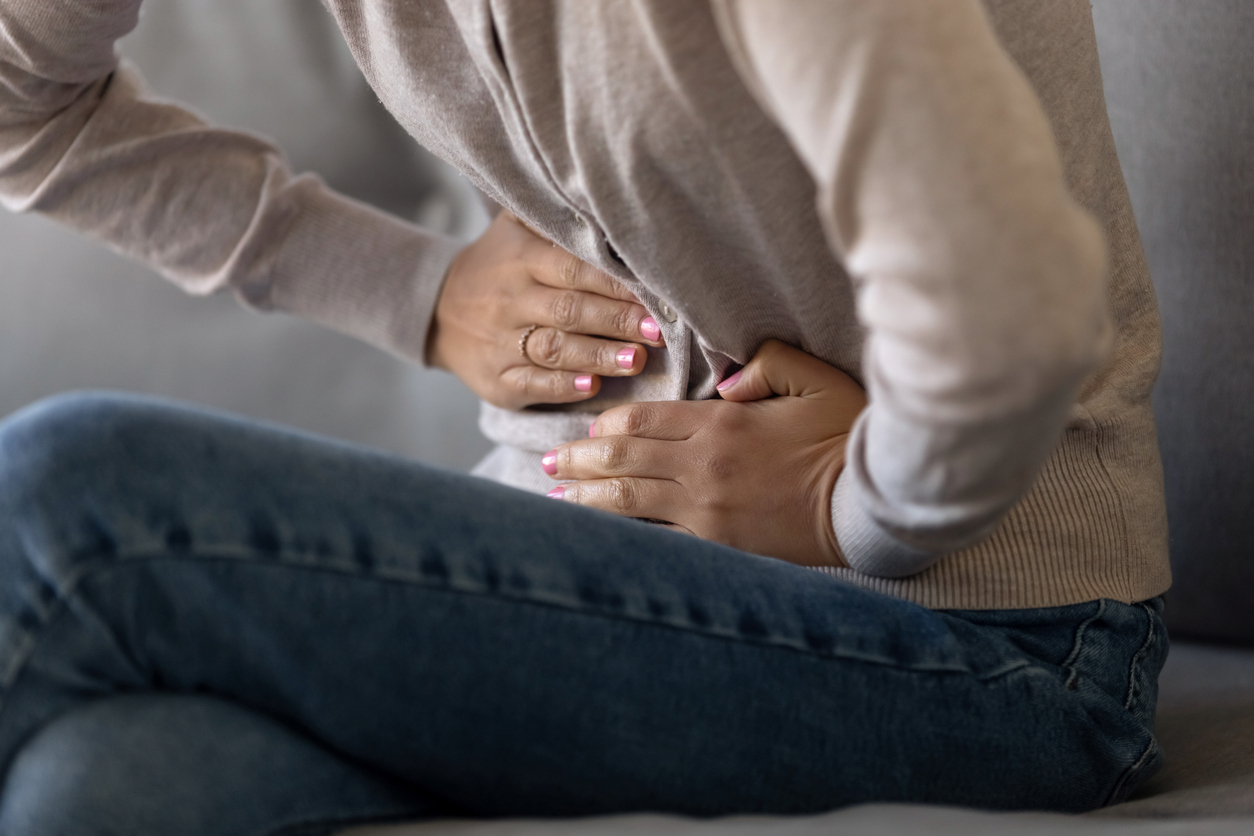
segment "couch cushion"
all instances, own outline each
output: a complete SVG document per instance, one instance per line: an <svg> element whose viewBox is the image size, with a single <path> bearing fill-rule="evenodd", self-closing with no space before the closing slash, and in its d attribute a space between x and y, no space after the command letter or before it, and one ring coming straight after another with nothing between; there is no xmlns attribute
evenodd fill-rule
<svg viewBox="0 0 1254 836"><path fill-rule="evenodd" d="M774 817L741 817L702 821L663 816L626 816L567 821L434 822L415 826L357 828L340 836L904 836L908 834L926 834L930 836L1081 836L1246 836L1254 831L1254 819L1213 819L1165 820L1109 819L1046 814L998 814L948 808L901 805L864 805L821 816L788 818Z"/></svg>
<svg viewBox="0 0 1254 836"><path fill-rule="evenodd" d="M1219 640L1254 642L1254 561L1248 559L1254 543L1254 468L1244 453L1254 430L1254 335L1249 319L1254 303L1254 119L1250 118L1254 72L1254 3L1232 0L1181 3L1176 0L1095 0L1093 7L1112 126L1160 302L1164 336L1164 361L1155 399L1165 474L1175 584L1168 597L1167 620L1174 634Z"/></svg>
<svg viewBox="0 0 1254 836"><path fill-rule="evenodd" d="M1254 650L1210 647L1177 642L1173 645L1160 682L1160 699L1155 731L1166 755L1164 767L1141 788L1130 801L1102 811L1102 815L1145 816L1204 816L1237 815L1254 816Z"/></svg>

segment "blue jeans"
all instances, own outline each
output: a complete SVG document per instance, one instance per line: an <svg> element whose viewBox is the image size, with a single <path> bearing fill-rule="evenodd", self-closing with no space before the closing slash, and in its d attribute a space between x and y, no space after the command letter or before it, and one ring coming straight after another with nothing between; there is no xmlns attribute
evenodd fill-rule
<svg viewBox="0 0 1254 836"><path fill-rule="evenodd" d="M1151 733L1157 676L1167 650L1159 599L1131 606L1107 600L1036 610L940 612L865 591L806 569L350 446L151 400L82 394L46 401L0 424L0 833L29 835L324 834L354 822L437 816L559 816L645 810L696 814L816 812L866 800L1083 811L1121 799L1157 767L1162 757Z"/></svg>

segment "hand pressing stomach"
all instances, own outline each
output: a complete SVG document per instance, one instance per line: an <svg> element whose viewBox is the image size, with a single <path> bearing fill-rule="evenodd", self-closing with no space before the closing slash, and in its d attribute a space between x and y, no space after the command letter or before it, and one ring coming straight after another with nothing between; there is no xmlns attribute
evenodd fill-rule
<svg viewBox="0 0 1254 836"><path fill-rule="evenodd" d="M638 301L609 276L534 233L509 212L501 212L480 238L461 252L451 265L438 305L428 341L428 357L433 366L455 373L477 396L498 407L515 410L536 404L559 404L585 401L599 393L601 376L625 377L640 374L648 360L644 346L663 347L659 325Z"/></svg>
<svg viewBox="0 0 1254 836"><path fill-rule="evenodd" d="M806 565L846 566L831 526L831 493L844 464L844 448L853 423L866 404L865 392L847 374L780 341L766 342L747 366L718 386L723 400L638 403L607 410L598 417L589 440L562 445L542 458L544 472L566 482L549 493L551 497L631 517L656 520L701 537L756 553ZM513 215L502 211L486 232L454 260L438 305L428 352L433 365L455 372L482 399L506 409L589 400L599 391L601 376L629 376L641 373L648 356L642 345L662 346L660 328L636 299L605 274L534 233Z"/></svg>
<svg viewBox="0 0 1254 836"><path fill-rule="evenodd" d="M719 385L722 400L636 403L602 412L591 429L592 438L559 446L541 459L543 468L553 479L572 480L554 488L548 496L626 516L664 522L694 535L758 554L809 566L847 566L834 534L831 517L831 493L845 463L845 449L851 427L867 403L863 389L848 375L818 359L778 341L768 340L745 368Z"/></svg>

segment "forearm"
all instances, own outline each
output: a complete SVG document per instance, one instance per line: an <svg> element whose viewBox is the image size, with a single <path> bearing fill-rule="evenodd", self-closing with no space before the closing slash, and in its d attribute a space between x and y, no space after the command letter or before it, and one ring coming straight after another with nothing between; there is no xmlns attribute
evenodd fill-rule
<svg viewBox="0 0 1254 836"><path fill-rule="evenodd" d="M138 1L92 2L28 0L0 6L0 199L11 210L41 212L143 260L192 293L209 293L228 288L251 306L301 314L419 361L440 281L459 245L329 191L317 178L293 176L275 147L255 136L213 128L188 110L152 98L135 69L117 63L113 43L138 22Z"/></svg>
<svg viewBox="0 0 1254 836"><path fill-rule="evenodd" d="M833 523L843 551L854 569L882 576L905 576L988 534L1033 480L1058 438L1078 386L1105 354L1110 331L1104 293L1104 246L1098 226L1069 198L1048 123L1025 79L997 43L977 2L913 0L838 2L729 0L718 4L731 51L751 87L788 133L816 180L819 213L831 244L857 285L859 318L866 329L864 368L870 404L850 439L847 466L833 495Z"/></svg>

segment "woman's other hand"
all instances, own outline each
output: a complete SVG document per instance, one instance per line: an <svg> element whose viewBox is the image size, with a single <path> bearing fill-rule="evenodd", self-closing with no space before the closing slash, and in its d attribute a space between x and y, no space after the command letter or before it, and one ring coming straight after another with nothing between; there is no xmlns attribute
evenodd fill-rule
<svg viewBox="0 0 1254 836"><path fill-rule="evenodd" d="M804 565L846 566L833 533L830 505L833 487L844 465L845 445L852 425L867 403L863 389L846 374L810 355L774 340L767 342L745 368L719 385L724 401L638 403L608 410L593 425L594 438L563 445L544 457L543 468L555 479L571 481L554 489L550 496L626 516L664 521L700 537L752 552Z"/></svg>
<svg viewBox="0 0 1254 836"><path fill-rule="evenodd" d="M510 213L502 211L479 239L462 251L452 263L435 314L428 343L428 358L432 365L453 372L480 397L497 406L512 410L539 403L570 403L592 398L600 389L600 376L631 376L643 370L648 355L643 346L663 346L659 326L640 303L610 277L532 232Z"/></svg>

